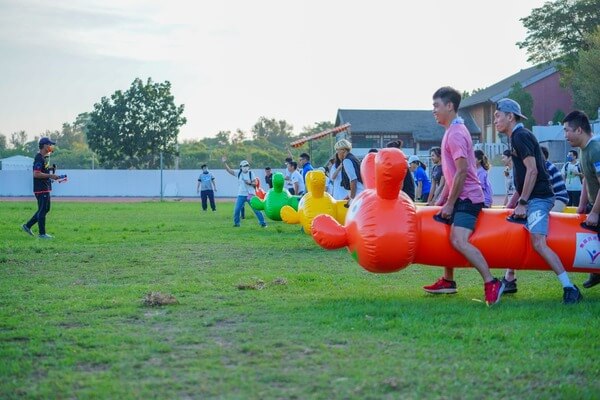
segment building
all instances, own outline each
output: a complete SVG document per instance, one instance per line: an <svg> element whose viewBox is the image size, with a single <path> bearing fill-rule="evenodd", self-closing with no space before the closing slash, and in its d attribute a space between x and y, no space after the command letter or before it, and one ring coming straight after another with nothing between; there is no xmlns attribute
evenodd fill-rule
<svg viewBox="0 0 600 400"><path fill-rule="evenodd" d="M445 129L435 121L431 110L359 110L339 109L337 113L335 127L350 123L351 129L337 136L338 140L349 134L353 147L353 153L362 157L370 148L382 148L390 141L401 139L404 143L403 151L408 154L428 155L431 147L440 146ZM479 138L482 134L468 112L459 112L459 115L465 119L465 123L473 138Z"/></svg>
<svg viewBox="0 0 600 400"><path fill-rule="evenodd" d="M8 157L0 160L0 170L27 170L32 171L34 159L33 158L20 155L16 155L14 156Z"/></svg>
<svg viewBox="0 0 600 400"><path fill-rule="evenodd" d="M545 125L552 120L558 111L562 111L565 115L573 109L573 98L569 90L560 86L560 75L554 63L525 69L468 97L461 102L460 110L469 113L482 133L479 142L487 146L486 153L493 156L499 149L506 148L502 143L502 139L495 129L493 122L496 102L501 99L507 97L515 84L520 83L524 90L533 97L533 118L538 125Z"/></svg>

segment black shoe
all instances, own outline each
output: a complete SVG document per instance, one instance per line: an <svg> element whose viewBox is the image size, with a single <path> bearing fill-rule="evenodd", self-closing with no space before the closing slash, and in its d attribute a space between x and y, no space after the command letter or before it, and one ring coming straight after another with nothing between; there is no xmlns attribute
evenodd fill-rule
<svg viewBox="0 0 600 400"><path fill-rule="evenodd" d="M512 294L517 292L517 282L516 284L517 279L515 279L511 281L509 281L504 278L502 278L502 282L505 286L505 288L503 292L505 294Z"/></svg>
<svg viewBox="0 0 600 400"><path fill-rule="evenodd" d="M240 227L240 224L234 224L233 227Z"/></svg>
<svg viewBox="0 0 600 400"><path fill-rule="evenodd" d="M563 304L576 304L580 302L581 301L583 297L580 292L577 286L574 285L573 287L567 287L563 288L564 292L563 297Z"/></svg>
<svg viewBox="0 0 600 400"><path fill-rule="evenodd" d="M590 288L600 283L600 274L596 273L590 273L588 280L587 280L583 283L583 287L586 288Z"/></svg>

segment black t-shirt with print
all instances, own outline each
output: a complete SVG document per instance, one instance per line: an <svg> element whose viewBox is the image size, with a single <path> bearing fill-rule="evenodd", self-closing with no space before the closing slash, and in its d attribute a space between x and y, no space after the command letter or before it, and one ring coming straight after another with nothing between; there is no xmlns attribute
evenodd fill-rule
<svg viewBox="0 0 600 400"><path fill-rule="evenodd" d="M512 134L510 141L515 185L518 193L522 193L526 172L526 168L523 162L525 158L530 156L534 157L537 169L537 178L532 192L529 198L548 198L554 195L551 186L549 176L546 170L544 161L538 141L532 133L523 127L518 127Z"/></svg>
<svg viewBox="0 0 600 400"><path fill-rule="evenodd" d="M51 179L47 178L43 178L39 179L34 177L33 180L33 189L34 193L40 193L49 192L52 190L52 186ZM48 157L44 157L40 152L35 157L33 165L33 170L48 174L49 170Z"/></svg>

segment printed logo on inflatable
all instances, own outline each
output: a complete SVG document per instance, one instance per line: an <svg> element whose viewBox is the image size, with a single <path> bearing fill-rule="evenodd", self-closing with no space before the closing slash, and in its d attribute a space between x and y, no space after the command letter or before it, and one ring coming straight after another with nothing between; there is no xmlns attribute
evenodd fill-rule
<svg viewBox="0 0 600 400"><path fill-rule="evenodd" d="M575 259L573 263L574 268L600 268L600 243L597 234L583 233L576 233L576 246Z"/></svg>

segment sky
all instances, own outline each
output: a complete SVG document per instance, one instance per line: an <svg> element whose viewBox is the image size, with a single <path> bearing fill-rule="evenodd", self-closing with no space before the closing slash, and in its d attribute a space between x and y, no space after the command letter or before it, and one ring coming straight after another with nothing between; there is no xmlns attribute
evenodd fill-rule
<svg viewBox="0 0 600 400"><path fill-rule="evenodd" d="M527 35L520 18L528 16L533 8L541 7L546 0L507 0L501 3L486 0L420 1L375 0L221 0L217 1L151 0L0 0L0 133L8 137L14 132L24 130L31 140L46 131L60 130L63 123L74 121L78 114L92 111L95 103L119 90L127 90L135 78L171 82L176 104L184 104L187 123L180 129L180 141L214 136L220 131L249 131L261 116L286 121L294 126L294 134L321 121L335 122L337 109L388 109L431 110L431 95L438 87L450 85L461 91L487 87L531 65L527 61L527 53L515 45Z"/></svg>

